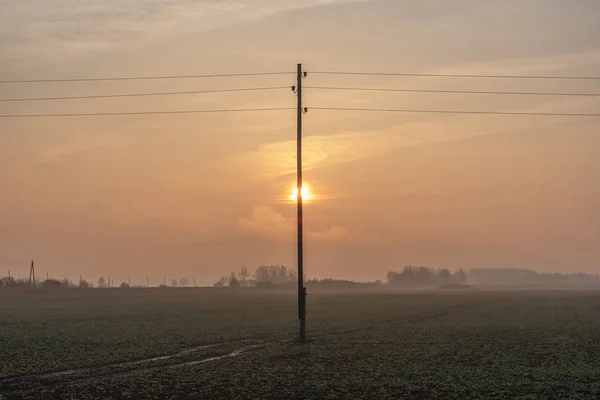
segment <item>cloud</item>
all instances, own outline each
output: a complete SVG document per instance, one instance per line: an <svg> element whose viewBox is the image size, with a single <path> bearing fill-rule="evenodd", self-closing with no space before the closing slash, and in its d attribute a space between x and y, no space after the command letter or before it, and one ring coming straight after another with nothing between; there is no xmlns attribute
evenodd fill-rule
<svg viewBox="0 0 600 400"><path fill-rule="evenodd" d="M287 218L269 206L255 206L249 216L238 218L238 226L243 232L279 241L289 241L294 240L296 233L296 228L295 219ZM305 230L305 237L319 241L343 241L349 239L349 233L346 229L333 225L322 231Z"/></svg>
<svg viewBox="0 0 600 400"><path fill-rule="evenodd" d="M423 72L438 74L468 74L491 75L539 75L550 74L560 72L566 70L596 68L600 65L600 51L595 50L593 51L562 54L558 55L554 54L546 56L517 57L482 62L458 63L454 65L441 68L436 68Z"/></svg>
<svg viewBox="0 0 600 400"><path fill-rule="evenodd" d="M316 232L308 232L309 237L317 240L326 241L342 241L349 238L349 232L343 228L337 226L333 226L328 229L324 231Z"/></svg>
<svg viewBox="0 0 600 400"><path fill-rule="evenodd" d="M203 0L155 0L135 1L109 0L55 0L50 4L45 0L29 0L14 2L2 2L2 12L0 16L0 53L6 58L27 56L34 46L37 50L35 55L58 60L65 56L118 48L137 42L148 42L181 35L208 31L239 23L260 19L277 13L328 4L350 2L358 0L307 0L300 2L292 2L285 0L231 0L227 1Z"/></svg>
<svg viewBox="0 0 600 400"><path fill-rule="evenodd" d="M470 126L464 121L460 123L420 123L410 124L368 132L347 132L336 134L306 137L303 142L303 155L304 169L308 170L379 157L399 148L462 139L477 136L500 133L507 128L503 125L483 128ZM264 144L254 151L250 151L230 157L227 162L229 168L236 170L248 180L248 171L253 171L252 177L259 180L270 180L282 176L295 173L296 165L296 141L284 141Z"/></svg>

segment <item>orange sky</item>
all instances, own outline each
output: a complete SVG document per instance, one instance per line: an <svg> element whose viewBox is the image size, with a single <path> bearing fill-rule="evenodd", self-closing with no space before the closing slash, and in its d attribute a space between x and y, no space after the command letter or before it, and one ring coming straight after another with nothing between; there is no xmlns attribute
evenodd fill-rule
<svg viewBox="0 0 600 400"><path fill-rule="evenodd" d="M8 79L195 74L295 70L296 62L303 62L309 74L305 85L459 90L548 91L600 93L600 81L544 81L311 75L324 70L523 75L600 75L600 5L590 1L420 1L305 1L298 4L277 0L104 2L64 0L49 8L44 0L6 4L0 17L0 78ZM206 285L241 265L284 264L295 268L295 207L287 200L295 178L295 111L253 113L0 120L0 269L26 276L29 260L36 259L39 273L75 279L81 274L94 281L101 275L142 283L148 274L152 285L184 275ZM451 268L514 267L553 271L599 272L600 118L370 113L311 110L305 117L305 176L318 198L306 208L306 269L309 277L335 277L360 280L383 279L386 271L409 263ZM306 89L307 107L394 108L599 113L600 100L593 97L541 97L406 93L339 92ZM0 114L70 113L197 109L295 107L295 95L288 89L275 91L72 101L0 103ZM0 98L60 96L293 85L294 74L279 76L149 81L22 84L0 84Z"/></svg>

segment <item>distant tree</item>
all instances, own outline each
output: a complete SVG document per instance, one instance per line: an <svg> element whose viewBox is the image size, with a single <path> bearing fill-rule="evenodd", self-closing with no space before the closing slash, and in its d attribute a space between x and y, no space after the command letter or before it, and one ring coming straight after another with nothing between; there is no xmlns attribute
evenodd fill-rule
<svg viewBox="0 0 600 400"><path fill-rule="evenodd" d="M453 277L453 279L455 282L456 283L466 283L467 281L467 274L461 269L460 269L456 271Z"/></svg>
<svg viewBox="0 0 600 400"><path fill-rule="evenodd" d="M0 286L9 287L11 287L18 286L18 282L12 277L4 277L0 279Z"/></svg>
<svg viewBox="0 0 600 400"><path fill-rule="evenodd" d="M64 287L63 282L59 281L60 280L50 278L46 280L41 283L42 287L47 288L59 288Z"/></svg>
<svg viewBox="0 0 600 400"><path fill-rule="evenodd" d="M183 277L185 278L181 278L179 283L180 287L184 287L188 286L189 282L187 279L188 278Z"/></svg>
<svg viewBox="0 0 600 400"><path fill-rule="evenodd" d="M240 282L242 286L246 286L246 283L249 277L250 277L250 273L249 269L245 266L241 267L239 274L238 272L238 277Z"/></svg>
<svg viewBox="0 0 600 400"><path fill-rule="evenodd" d="M450 282L452 278L452 276L451 272L447 269L441 269L438 274L439 279L441 284L446 284Z"/></svg>
<svg viewBox="0 0 600 400"><path fill-rule="evenodd" d="M259 266L255 271L254 275L254 279L255 279L257 283L262 283L271 281L270 280L270 274L269 267L267 266Z"/></svg>
<svg viewBox="0 0 600 400"><path fill-rule="evenodd" d="M229 278L225 276L222 276L222 277L212 285L215 287L224 287L229 282Z"/></svg>
<svg viewBox="0 0 600 400"><path fill-rule="evenodd" d="M229 278L229 286L232 287L240 287L240 283L235 273L233 272L232 272Z"/></svg>
<svg viewBox="0 0 600 400"><path fill-rule="evenodd" d="M388 284L393 285L397 284L399 279L399 276L400 274L394 271L388 271L386 275L386 280Z"/></svg>
<svg viewBox="0 0 600 400"><path fill-rule="evenodd" d="M82 279L79 284L79 288L91 288L92 286L91 284L84 279Z"/></svg>
<svg viewBox="0 0 600 400"><path fill-rule="evenodd" d="M72 286L73 286L71 282L65 277L62 281L62 286L66 287L67 288L71 287Z"/></svg>
<svg viewBox="0 0 600 400"><path fill-rule="evenodd" d="M130 288L130 285L126 282L122 282L119 287L122 289L126 289Z"/></svg>
<svg viewBox="0 0 600 400"><path fill-rule="evenodd" d="M106 288L106 282L104 278L105 277L100 277L98 281L98 288Z"/></svg>
<svg viewBox="0 0 600 400"><path fill-rule="evenodd" d="M172 279L172 283L171 281L172 285L170 286L174 287L178 287L178 280L176 279Z"/></svg>

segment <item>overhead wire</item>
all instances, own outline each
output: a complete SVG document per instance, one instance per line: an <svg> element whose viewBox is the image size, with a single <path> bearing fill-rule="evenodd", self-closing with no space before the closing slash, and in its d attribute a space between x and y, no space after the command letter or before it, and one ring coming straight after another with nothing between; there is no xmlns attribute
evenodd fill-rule
<svg viewBox="0 0 600 400"><path fill-rule="evenodd" d="M252 73L240 73L218 74L179 75L149 76L131 76L109 77L104 77L70 78L48 79L5 80L0 80L0 84L11 83L37 83L60 82L80 82L103 81L115 81L138 80L156 80L179 79L210 78L233 77L265 76L276 75L286 75L293 74L293 72L254 72Z"/></svg>
<svg viewBox="0 0 600 400"><path fill-rule="evenodd" d="M306 89L319 90L354 91L463 94L527 96L555 96L600 97L600 93L566 92L487 91L469 90L414 89L394 88L326 86L305 86ZM86 99L117 98L200 94L273 90L288 89L288 86L269 86L267 87L251 87L224 89L176 91L88 95L14 98L0 99L0 102L18 102ZM80 117L101 116L179 114L247 112L291 110L296 108L280 107L263 108L154 111L110 112L68 113L48 114L44 113L34 114L0 114L0 118ZM464 114L554 116L577 117L599 117L599 113L559 113L493 111L405 109L330 107L308 107L313 110L368 112L432 113L441 114ZM68 82L139 80L204 78L255 76L291 74L293 72L256 72L252 73L214 74L190 75L140 76L130 76L95 78L48 79L28 80L0 80L0 83ZM369 72L323 71L311 72L311 74L332 75L408 76L468 78L504 78L527 79L557 79L600 80L600 77L588 76L487 75L455 74L399 73Z"/></svg>
<svg viewBox="0 0 600 400"><path fill-rule="evenodd" d="M206 90L183 91L163 92L130 93L118 94L96 95L72 96L48 97L15 98L0 99L0 102L13 102L36 101L64 100L83 99L119 98L128 97L162 96L175 95L203 94L210 93L223 93L238 92L261 91L285 89L289 89L289 86L276 86L272 87L241 88Z"/></svg>
<svg viewBox="0 0 600 400"><path fill-rule="evenodd" d="M354 87L342 87L320 86L305 86L305 89L350 91L364 91L387 92L399 92L422 93L437 93L460 94L474 94L497 95L517 95L540 96L571 96L594 97L600 97L600 93L581 93L559 92L518 92L496 91L484 91L462 90L411 89L391 88L376 88Z"/></svg>
<svg viewBox="0 0 600 400"><path fill-rule="evenodd" d="M600 113L552 113L530 112L513 112L491 111L479 111L457 110L434 110L412 109L394 109L372 108L356 108L334 107L308 107L309 110L345 111L364 112L387 112L410 113L423 113L446 114L471 114L494 115L511 115L534 116L552 116L575 117L600 117Z"/></svg>
<svg viewBox="0 0 600 400"><path fill-rule="evenodd" d="M138 115L157 115L180 114L218 113L252 112L280 111L287 110L296 110L296 107L280 107L278 108L263 108L229 109L195 110L154 111L124 112L87 113L76 113L54 114L0 114L0 118L38 118L61 117L81 117L104 116L115 116Z"/></svg>
<svg viewBox="0 0 600 400"><path fill-rule="evenodd" d="M438 77L461 78L475 78L498 79L550 79L559 80L600 80L600 76L555 76L533 75L487 75L467 74L417 73L397 73L375 72L358 72L336 71L311 71L310 74L321 75L344 75L367 76L396 76L419 77Z"/></svg>

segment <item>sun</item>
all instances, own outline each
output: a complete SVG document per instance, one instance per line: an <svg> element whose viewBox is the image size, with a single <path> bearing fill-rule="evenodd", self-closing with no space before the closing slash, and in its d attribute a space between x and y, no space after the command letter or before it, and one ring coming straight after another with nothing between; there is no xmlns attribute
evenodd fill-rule
<svg viewBox="0 0 600 400"><path fill-rule="evenodd" d="M301 191L301 197L303 202L310 201L313 197L309 188L307 185L303 185ZM289 199L295 202L298 200L298 188L294 187L291 194L289 195Z"/></svg>

